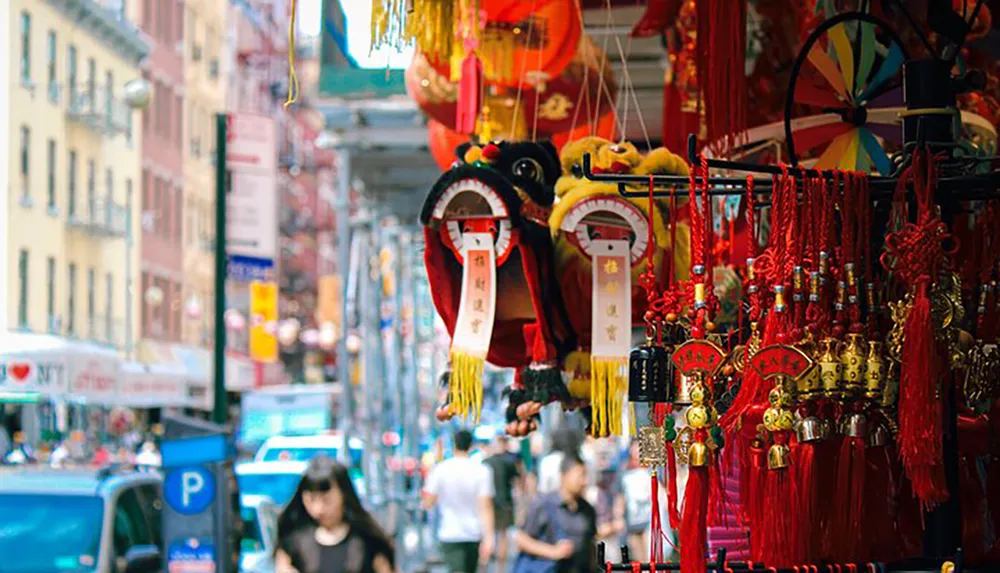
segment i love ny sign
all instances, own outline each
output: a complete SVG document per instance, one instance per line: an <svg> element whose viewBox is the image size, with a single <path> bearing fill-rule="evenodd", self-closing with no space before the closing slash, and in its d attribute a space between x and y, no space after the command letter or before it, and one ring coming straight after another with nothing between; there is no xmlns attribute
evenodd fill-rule
<svg viewBox="0 0 1000 573"><path fill-rule="evenodd" d="M9 359L0 363L0 388L5 388L13 390L36 391L56 391L65 390L66 384L66 369L64 364L57 362L46 362L21 359Z"/></svg>

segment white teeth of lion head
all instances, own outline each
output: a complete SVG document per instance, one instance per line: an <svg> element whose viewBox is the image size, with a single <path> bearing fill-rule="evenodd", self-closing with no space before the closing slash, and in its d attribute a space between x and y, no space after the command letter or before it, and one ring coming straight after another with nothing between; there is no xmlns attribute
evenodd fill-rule
<svg viewBox="0 0 1000 573"><path fill-rule="evenodd" d="M497 232L495 244L495 253L499 261L511 246L511 226L508 209L498 192L481 181L474 179L462 179L448 186L442 194L435 207L433 214L433 218L444 221L448 235L457 252L461 253L463 249L463 226L461 221L446 218L448 213L448 208L451 202L462 193L471 192L483 198L489 207L489 213L482 213L478 215L492 217L497 223Z"/></svg>
<svg viewBox="0 0 1000 573"><path fill-rule="evenodd" d="M648 245L649 224L645 215L639 208L623 198L611 197L599 197L584 200L580 202L571 209L563 220L560 228L563 232L575 234L579 247L587 254L591 255L591 239L589 234L588 225L583 221L587 216L596 213L609 213L622 218L628 225L635 238L630 250L630 256L633 264L639 261L646 252Z"/></svg>

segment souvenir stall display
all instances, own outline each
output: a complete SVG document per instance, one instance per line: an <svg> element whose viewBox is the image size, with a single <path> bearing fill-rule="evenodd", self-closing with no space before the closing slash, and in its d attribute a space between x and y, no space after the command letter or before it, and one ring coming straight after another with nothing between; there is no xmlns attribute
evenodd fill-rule
<svg viewBox="0 0 1000 573"><path fill-rule="evenodd" d="M520 438L540 428L540 412L550 404L582 414L588 433L597 438L630 435L639 445L639 462L650 471L653 504L650 553L607 563L599 546L597 569L609 571L775 571L990 571L1000 567L1000 254L1000 172L996 168L999 81L980 41L992 34L992 19L985 1L839 2L649 0L633 35L663 37L670 70L665 79L663 147L615 138L621 131L610 69L590 38L566 31L582 21L577 2L413 1L408 18L400 0L386 0L372 19L380 41L415 40L420 53L406 75L410 93L433 120L435 154L443 171L424 204L425 256L434 302L453 338L446 399L436 417L479 422L484 363L517 370L506 396L506 433ZM674 544L679 562L665 562L666 543ZM666 508L656 494L666 486Z"/></svg>

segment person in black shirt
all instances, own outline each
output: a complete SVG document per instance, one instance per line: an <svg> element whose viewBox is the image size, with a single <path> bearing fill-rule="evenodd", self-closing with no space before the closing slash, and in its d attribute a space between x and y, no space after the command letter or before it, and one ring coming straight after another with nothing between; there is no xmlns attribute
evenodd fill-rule
<svg viewBox="0 0 1000 573"><path fill-rule="evenodd" d="M519 489L523 471L519 458L508 450L508 442L505 435L501 434L495 438L492 455L484 460L484 464L490 467L494 482L494 530L497 537L495 555L498 571L507 572L508 533L514 525L515 508L514 503L514 489Z"/></svg>
<svg viewBox="0 0 1000 573"><path fill-rule="evenodd" d="M278 547L275 558L277 573L395 573L394 549L391 541L374 519L362 506L346 468L324 455L318 455L311 460L293 498L282 512L278 522Z"/></svg>
<svg viewBox="0 0 1000 573"><path fill-rule="evenodd" d="M563 573L585 573L594 571L596 560L594 544L597 533L597 518L595 509L583 497L588 484L588 471L582 459L574 453L566 453L560 465L560 486L558 491L540 495L530 510L523 525L516 537L516 542L521 552L542 559L556 562L556 571Z"/></svg>

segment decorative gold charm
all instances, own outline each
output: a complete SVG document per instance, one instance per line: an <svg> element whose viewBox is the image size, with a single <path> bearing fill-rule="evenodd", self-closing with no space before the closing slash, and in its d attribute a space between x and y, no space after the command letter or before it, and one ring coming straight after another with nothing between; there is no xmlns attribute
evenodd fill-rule
<svg viewBox="0 0 1000 573"><path fill-rule="evenodd" d="M838 351L839 342L833 338L826 338L820 341L820 353L817 361L819 365L821 383L824 394L828 397L832 398L839 395L842 375L842 366Z"/></svg>
<svg viewBox="0 0 1000 573"><path fill-rule="evenodd" d="M841 394L842 399L857 394L864 385L865 357L864 339L861 334L852 333L846 336L846 342L840 354L840 358L842 366L843 386Z"/></svg>
<svg viewBox="0 0 1000 573"><path fill-rule="evenodd" d="M882 343L877 341L869 341L868 355L865 362L866 367L865 372L865 398L876 400L881 397L886 378L885 365L885 361L882 354Z"/></svg>
<svg viewBox="0 0 1000 573"><path fill-rule="evenodd" d="M666 450L667 446L666 435L663 428L651 425L640 427L637 432L639 452L639 464L644 467L658 467L665 466L667 462L667 455Z"/></svg>

